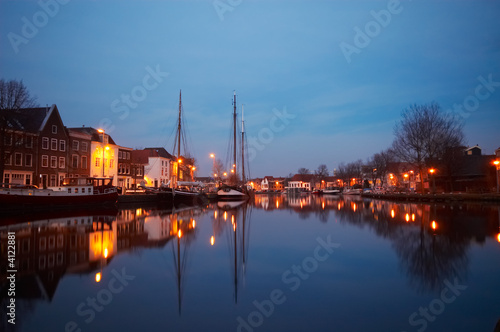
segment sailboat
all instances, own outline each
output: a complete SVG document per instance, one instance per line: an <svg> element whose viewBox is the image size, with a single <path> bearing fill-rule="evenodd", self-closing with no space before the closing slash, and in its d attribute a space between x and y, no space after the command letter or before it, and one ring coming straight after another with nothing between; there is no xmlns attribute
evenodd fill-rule
<svg viewBox="0 0 500 332"><path fill-rule="evenodd" d="M217 192L218 200L245 200L249 198L248 194L245 189L237 186L222 185ZM235 177L237 178L237 164L236 160L237 158L236 149L237 145L236 114L236 92L234 92L233 107L233 134L234 139L233 146L233 166ZM243 109L242 112L242 170L243 184L245 180L244 161L244 128Z"/></svg>
<svg viewBox="0 0 500 332"><path fill-rule="evenodd" d="M179 180L181 153L182 123L182 91L180 91L179 98L179 104L178 123L176 137L176 143L174 145L174 151L177 144L177 157L176 159L178 163L177 169L174 180L169 182L173 183L171 188L167 188L167 191L171 191L172 199L174 206L185 205L194 205L199 202L200 197L199 193L187 191L176 189Z"/></svg>

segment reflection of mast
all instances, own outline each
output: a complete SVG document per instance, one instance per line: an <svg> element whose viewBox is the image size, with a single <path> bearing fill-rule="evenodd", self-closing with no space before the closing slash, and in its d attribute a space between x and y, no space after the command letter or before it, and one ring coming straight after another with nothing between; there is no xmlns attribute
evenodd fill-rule
<svg viewBox="0 0 500 332"><path fill-rule="evenodd" d="M233 166L235 174L236 175L237 174L236 161L236 136L237 138L236 131L236 94L234 90L233 112L233 129L234 133L233 152Z"/></svg>

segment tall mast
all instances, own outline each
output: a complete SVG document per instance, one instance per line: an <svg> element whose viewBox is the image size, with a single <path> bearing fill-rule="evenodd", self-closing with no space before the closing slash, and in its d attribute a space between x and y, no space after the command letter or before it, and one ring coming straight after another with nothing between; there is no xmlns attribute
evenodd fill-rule
<svg viewBox="0 0 500 332"><path fill-rule="evenodd" d="M234 108L233 117L234 136L233 153L233 158L234 162L233 163L233 167L236 175L237 168L236 167L236 136L237 138L236 129L236 94L234 90L233 110Z"/></svg>
<svg viewBox="0 0 500 332"><path fill-rule="evenodd" d="M242 122L242 141L241 145L242 149L242 182L245 183L245 169L244 156L245 152L244 143L245 142L244 137L244 108L242 103L242 116L241 114Z"/></svg>
<svg viewBox="0 0 500 332"><path fill-rule="evenodd" d="M181 98L181 91L180 89L179 102L179 109L178 128L177 137L178 141L177 144L177 158L176 163L177 161L177 167L176 182L179 181L180 167L179 161L180 159L180 154L181 134L181 111L182 107ZM177 185L176 183L175 186Z"/></svg>
<svg viewBox="0 0 500 332"><path fill-rule="evenodd" d="M178 128L178 151L177 156L179 160L180 157L180 153L181 135L181 111L182 107L181 100L181 91L180 89L179 102L179 111Z"/></svg>

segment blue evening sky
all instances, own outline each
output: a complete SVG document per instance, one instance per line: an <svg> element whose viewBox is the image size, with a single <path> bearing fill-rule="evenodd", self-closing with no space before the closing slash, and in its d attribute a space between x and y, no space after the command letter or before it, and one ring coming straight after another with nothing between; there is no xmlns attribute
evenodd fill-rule
<svg viewBox="0 0 500 332"><path fill-rule="evenodd" d="M500 1L494 1L299 1L204 0L196 1L12 1L0 0L0 78L22 80L42 105L57 104L65 125L104 127L119 145L135 148L162 146L171 152L180 88L188 130L190 151L198 160L199 176L208 176L212 163L210 152L225 162L230 134L233 90L237 92L238 114L243 103L251 157L250 170L252 176L286 175L304 167L314 170L324 162L331 172L340 163L367 158L391 145L394 125L403 109L414 103L436 102L462 117L467 145L479 144L488 155L500 146ZM454 111L454 103L463 109Z"/></svg>

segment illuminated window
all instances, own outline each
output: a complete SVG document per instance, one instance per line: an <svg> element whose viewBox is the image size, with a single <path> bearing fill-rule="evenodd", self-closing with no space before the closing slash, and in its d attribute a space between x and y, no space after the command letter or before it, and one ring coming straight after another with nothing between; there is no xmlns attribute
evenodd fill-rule
<svg viewBox="0 0 500 332"><path fill-rule="evenodd" d="M100 158L96 157L95 160L95 167L100 167Z"/></svg>
<svg viewBox="0 0 500 332"><path fill-rule="evenodd" d="M59 168L65 168L65 157L59 157Z"/></svg>
<svg viewBox="0 0 500 332"><path fill-rule="evenodd" d="M57 166L57 157L55 156L51 156L50 167L52 168L56 168Z"/></svg>
<svg viewBox="0 0 500 332"><path fill-rule="evenodd" d="M60 140L59 143L59 150L61 151L65 151L66 149L65 150L66 143L65 145L66 141L64 140Z"/></svg>
<svg viewBox="0 0 500 332"><path fill-rule="evenodd" d="M82 142L82 150L83 152L87 152L88 150L88 143L86 142Z"/></svg>

